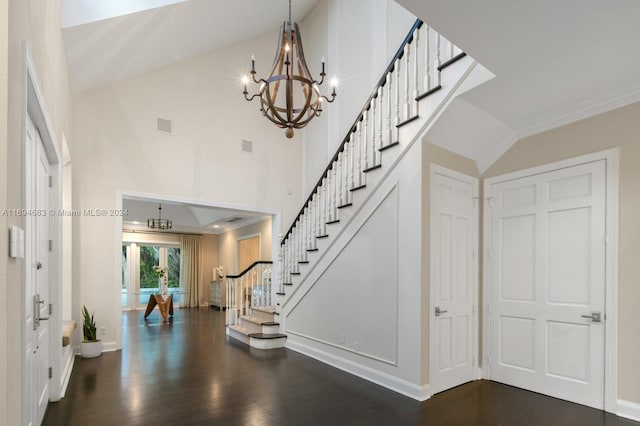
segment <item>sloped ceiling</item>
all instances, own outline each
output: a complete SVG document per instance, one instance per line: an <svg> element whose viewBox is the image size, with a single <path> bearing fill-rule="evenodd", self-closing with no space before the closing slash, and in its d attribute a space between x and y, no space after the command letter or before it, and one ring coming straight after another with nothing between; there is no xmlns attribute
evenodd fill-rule
<svg viewBox="0 0 640 426"><path fill-rule="evenodd" d="M633 0L615 0L604 2L597 0L533 1L525 2L497 0L476 1L464 0L397 0L397 2L441 32L496 75L494 79L466 93L445 114L428 136L431 142L473 158L483 171L520 138L640 100L640 9L640 2Z"/></svg>
<svg viewBox="0 0 640 426"><path fill-rule="evenodd" d="M469 0L395 0L401 5L445 35L496 75L494 79L462 95L444 114L427 136L431 142L475 160L482 172L520 138L640 100L640 3L636 0L578 0L521 2L500 0L473 1ZM68 58L71 84L76 92L135 74L278 28L287 13L287 0L63 0L63 31ZM293 0L293 18L300 21L320 0ZM80 11L86 4L121 7L121 12L105 11L86 18ZM65 19L64 11L75 11Z"/></svg>
<svg viewBox="0 0 640 426"><path fill-rule="evenodd" d="M61 20L72 90L79 92L181 60L279 28L288 15L288 0L129 0L63 0ZM292 16L294 20L301 20L319 0L292 0Z"/></svg>

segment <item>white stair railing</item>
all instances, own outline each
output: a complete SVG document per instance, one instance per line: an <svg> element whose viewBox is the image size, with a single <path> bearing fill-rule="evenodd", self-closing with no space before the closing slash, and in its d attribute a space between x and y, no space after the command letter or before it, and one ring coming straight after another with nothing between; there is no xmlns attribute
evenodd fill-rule
<svg viewBox="0 0 640 426"><path fill-rule="evenodd" d="M251 309L255 307L272 305L272 261L256 261L238 275L227 275L225 279L226 283L226 303L227 301L226 322L227 325L235 325L239 323L240 316L245 315L251 315ZM282 276L278 278L282 281ZM284 262L282 264L284 268Z"/></svg>
<svg viewBox="0 0 640 426"><path fill-rule="evenodd" d="M285 284L292 284L293 276L300 275L300 263L309 263L308 251L317 251L316 239L328 236L327 224L339 222L339 212L341 208L351 205L352 192L366 186L366 174L381 166L383 151L400 143L400 127L418 118L420 100L441 89L441 74L443 69L466 55L458 47L418 19L396 53L332 159L287 232L281 239L280 261L282 270L279 276L278 294L285 294Z"/></svg>

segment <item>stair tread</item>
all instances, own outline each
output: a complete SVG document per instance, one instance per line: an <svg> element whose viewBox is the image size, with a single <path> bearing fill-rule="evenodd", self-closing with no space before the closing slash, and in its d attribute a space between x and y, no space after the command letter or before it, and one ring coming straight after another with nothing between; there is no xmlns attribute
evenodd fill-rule
<svg viewBox="0 0 640 426"><path fill-rule="evenodd" d="M419 95L414 99L417 101L419 101L442 89L442 85L438 85L423 93Z"/></svg>
<svg viewBox="0 0 640 426"><path fill-rule="evenodd" d="M391 143L384 146L378 149L379 152L382 152L388 149L399 145L400 142L398 141Z"/></svg>
<svg viewBox="0 0 640 426"><path fill-rule="evenodd" d="M419 115L414 115L416 116L411 117L396 125L397 128L399 128L416 120L419 118Z"/></svg>
<svg viewBox="0 0 640 426"><path fill-rule="evenodd" d="M252 338L261 339L272 339L287 338L287 336L283 334L277 333L252 333L248 335L248 336Z"/></svg>
<svg viewBox="0 0 640 426"><path fill-rule="evenodd" d="M382 164L379 164L377 165L372 166L368 168L362 171L365 173L378 169L382 167Z"/></svg>

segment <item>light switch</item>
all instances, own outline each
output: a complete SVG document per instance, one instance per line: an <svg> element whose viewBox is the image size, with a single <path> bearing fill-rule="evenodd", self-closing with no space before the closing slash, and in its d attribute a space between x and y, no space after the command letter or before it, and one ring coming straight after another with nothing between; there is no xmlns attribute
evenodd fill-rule
<svg viewBox="0 0 640 426"><path fill-rule="evenodd" d="M15 258L24 258L24 230L17 226L11 226L9 230L10 232L10 257Z"/></svg>

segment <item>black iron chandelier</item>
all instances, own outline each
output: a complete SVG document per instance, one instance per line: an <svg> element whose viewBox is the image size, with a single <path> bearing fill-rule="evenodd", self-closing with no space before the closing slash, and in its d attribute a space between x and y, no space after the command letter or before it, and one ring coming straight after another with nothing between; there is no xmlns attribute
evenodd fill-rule
<svg viewBox="0 0 640 426"><path fill-rule="evenodd" d="M285 135L289 138L293 137L294 129L299 129L305 126L315 117L321 115L323 102L333 102L336 96L335 88L338 82L334 79L331 83L332 91L330 97L321 94L319 86L323 84L326 75L324 58L322 61L322 67L319 81L313 79L305 61L300 32L297 23L291 21L291 0L289 0L289 20L284 22L280 30L275 60L268 79L256 79L255 58L251 58L251 78L258 86L258 91L249 98L248 94L247 85L250 81L248 76L243 77L244 88L243 93L247 101L251 101L256 97L260 98L260 109L263 115L279 127L286 129Z"/></svg>
<svg viewBox="0 0 640 426"><path fill-rule="evenodd" d="M147 219L147 227L151 229L156 229L167 230L172 228L172 221L167 219L163 219L161 216L161 212L162 208L160 203L159 206L159 218L151 218Z"/></svg>

